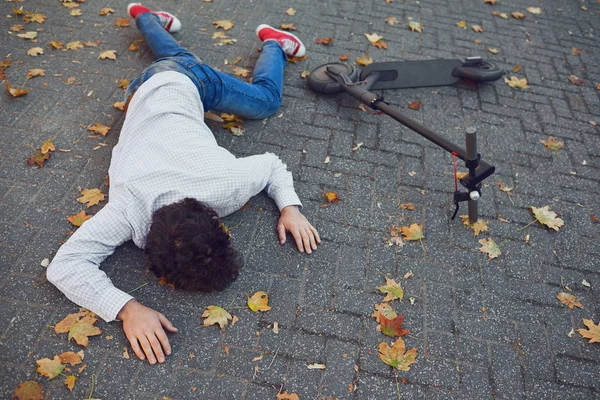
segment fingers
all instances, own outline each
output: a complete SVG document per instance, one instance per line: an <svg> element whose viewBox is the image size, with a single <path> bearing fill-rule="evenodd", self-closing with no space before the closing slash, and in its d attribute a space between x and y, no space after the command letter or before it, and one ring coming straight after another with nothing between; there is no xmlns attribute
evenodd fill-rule
<svg viewBox="0 0 600 400"><path fill-rule="evenodd" d="M139 336L141 337L137 337L144 352L146 357L151 365L156 363L156 358L155 358L152 346L146 336Z"/></svg>
<svg viewBox="0 0 600 400"><path fill-rule="evenodd" d="M316 240L316 243L320 244L321 242L319 234L317 230L311 224L310 228L314 235Z"/></svg>
<svg viewBox="0 0 600 400"><path fill-rule="evenodd" d="M310 235L307 233L310 232L308 229L303 229L301 233L304 248L307 254L311 254L312 252L312 250L310 244Z"/></svg>
<svg viewBox="0 0 600 400"><path fill-rule="evenodd" d="M159 342L166 355L170 355L171 353L171 349L169 341L165 332L161 329L155 331L155 334L158 339ZM159 362L163 362L160 359L159 357ZM163 360L164 362L164 357Z"/></svg>
<svg viewBox="0 0 600 400"><path fill-rule="evenodd" d="M302 236L299 231L300 230L294 229L292 230L291 231L293 237L294 237L297 247L300 252L304 252L304 249L302 240L303 240Z"/></svg>
<svg viewBox="0 0 600 400"><path fill-rule="evenodd" d="M136 337L134 336L128 336L127 338L129 341L132 347L132 349L136 355L140 360L145 360L145 357Z"/></svg>
<svg viewBox="0 0 600 400"><path fill-rule="evenodd" d="M163 314L159 314L159 320L162 326L171 332L178 332L178 330Z"/></svg>
<svg viewBox="0 0 600 400"><path fill-rule="evenodd" d="M286 240L286 230L284 224L280 223L277 228L280 242L281 245L285 244Z"/></svg>
<svg viewBox="0 0 600 400"><path fill-rule="evenodd" d="M155 332L153 332L148 336L147 337L153 352L156 357L155 362L157 358L159 363L163 363L165 359L164 352L163 354L163 349L160 342L157 338ZM151 360L149 356L148 358L152 365L153 364L154 364L153 360Z"/></svg>

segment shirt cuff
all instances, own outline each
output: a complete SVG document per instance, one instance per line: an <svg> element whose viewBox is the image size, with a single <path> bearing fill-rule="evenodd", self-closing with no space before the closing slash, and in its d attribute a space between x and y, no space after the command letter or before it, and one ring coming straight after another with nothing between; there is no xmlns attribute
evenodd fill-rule
<svg viewBox="0 0 600 400"><path fill-rule="evenodd" d="M116 320L118 314L128 301L134 298L134 297L113 286L105 289L99 299L97 304L98 306L98 310L92 310L107 322L110 322Z"/></svg>
<svg viewBox="0 0 600 400"><path fill-rule="evenodd" d="M299 206L299 209L302 209L302 204L299 198L293 189L292 191L284 191L280 193L272 193L271 196L273 200L274 200L280 211L285 207L291 205L295 205Z"/></svg>

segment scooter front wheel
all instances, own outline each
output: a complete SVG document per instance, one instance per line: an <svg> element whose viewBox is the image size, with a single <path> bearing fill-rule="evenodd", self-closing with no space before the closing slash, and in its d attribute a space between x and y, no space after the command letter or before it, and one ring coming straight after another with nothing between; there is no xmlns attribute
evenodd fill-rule
<svg viewBox="0 0 600 400"><path fill-rule="evenodd" d="M482 82L490 82L498 80L503 76L505 72L489 61L481 60L476 62L463 64L463 66L455 68L452 73L453 76L473 82L477 83Z"/></svg>
<svg viewBox="0 0 600 400"><path fill-rule="evenodd" d="M333 73L336 75L344 75L348 77L351 83L356 82L357 81L359 72L353 65L341 63L328 63L330 64L325 64L318 67L309 75L308 80L309 87L315 92L327 94L335 94L342 91L342 84L332 77L329 73Z"/></svg>

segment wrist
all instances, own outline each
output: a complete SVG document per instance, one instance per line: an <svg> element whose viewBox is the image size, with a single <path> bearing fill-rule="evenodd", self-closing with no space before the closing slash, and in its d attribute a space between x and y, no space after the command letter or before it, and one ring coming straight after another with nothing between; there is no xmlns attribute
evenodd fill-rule
<svg viewBox="0 0 600 400"><path fill-rule="evenodd" d="M117 315L117 319L122 321L128 318L134 308L139 304L135 299L131 299L123 306Z"/></svg>
<svg viewBox="0 0 600 400"><path fill-rule="evenodd" d="M299 206L297 205L288 205L281 209L281 214L288 213L292 213L299 212Z"/></svg>

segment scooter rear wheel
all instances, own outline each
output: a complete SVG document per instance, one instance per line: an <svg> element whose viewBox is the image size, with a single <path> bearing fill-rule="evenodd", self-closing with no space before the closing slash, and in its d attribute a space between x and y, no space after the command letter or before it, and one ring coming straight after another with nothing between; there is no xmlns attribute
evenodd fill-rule
<svg viewBox="0 0 600 400"><path fill-rule="evenodd" d="M488 61L482 60L471 64L466 64L460 67L455 68L452 73L453 76L473 82L477 83L482 82L491 82L500 79L504 74L504 70L500 69L494 64Z"/></svg>
<svg viewBox="0 0 600 400"><path fill-rule="evenodd" d="M333 78L327 73L328 70L340 75L344 74L348 76L352 82L356 82L358 75L358 71L353 65L340 63L328 63L330 64L325 64L318 67L312 71L308 78L309 87L315 92L327 94L335 94L342 91L342 85Z"/></svg>

